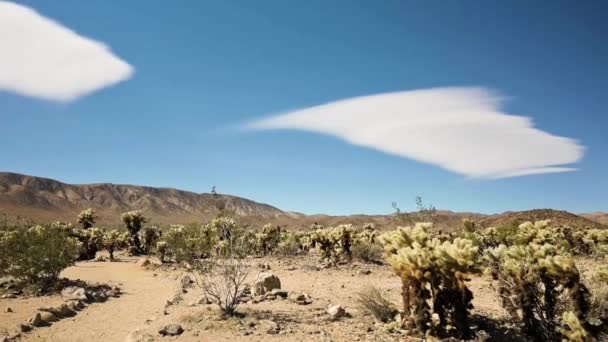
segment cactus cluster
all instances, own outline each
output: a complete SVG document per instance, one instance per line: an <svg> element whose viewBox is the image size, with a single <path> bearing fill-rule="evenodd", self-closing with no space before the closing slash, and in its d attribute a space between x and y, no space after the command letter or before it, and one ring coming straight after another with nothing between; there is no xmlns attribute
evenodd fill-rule
<svg viewBox="0 0 608 342"><path fill-rule="evenodd" d="M129 252L133 255L138 255L143 252L139 236L139 233L147 219L143 214L142 210L132 211L126 212L121 215L121 219L124 223L129 233L129 237L128 244Z"/></svg>
<svg viewBox="0 0 608 342"><path fill-rule="evenodd" d="M484 257L488 266L488 271L498 283L498 290L503 306L512 314L514 321L521 322L522 332L533 339L555 341L564 338L573 341L593 341L596 329L590 318L590 292L582 281L579 271L569 251L567 233L559 229L551 229L549 221L539 221L535 223L526 222L520 225L512 238L514 244L510 246L502 244L487 251Z"/></svg>
<svg viewBox="0 0 608 342"><path fill-rule="evenodd" d="M454 333L462 338L468 338L470 334L468 321L469 311L472 307L471 303L473 295L466 285L466 275L480 271L478 261L479 256L478 249L471 240L459 238L451 240L442 241L428 233L433 224L427 223L418 223L413 227L401 227L397 230L385 234L381 237L386 253L386 259L400 278L402 282L403 326L425 337L428 332L433 332L438 334L447 333L448 327L455 327ZM439 325L432 326L431 313L436 313L439 317Z"/></svg>
<svg viewBox="0 0 608 342"><path fill-rule="evenodd" d="M318 248L322 255L322 260L332 265L336 265L340 261L344 259L348 260L352 260L352 255L353 235L354 231L352 225L348 224L349 225L340 225L335 227L321 228L317 228L311 233L310 237L314 246Z"/></svg>

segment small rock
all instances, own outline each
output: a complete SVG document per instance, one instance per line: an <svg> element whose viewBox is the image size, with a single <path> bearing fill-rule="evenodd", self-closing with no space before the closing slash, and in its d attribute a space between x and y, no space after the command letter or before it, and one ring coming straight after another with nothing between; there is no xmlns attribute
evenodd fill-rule
<svg viewBox="0 0 608 342"><path fill-rule="evenodd" d="M12 313L13 311L14 310L10 307L6 307L5 310L6 313Z"/></svg>
<svg viewBox="0 0 608 342"><path fill-rule="evenodd" d="M108 260L105 256L101 255L99 255L95 257L94 261L97 262L104 262Z"/></svg>
<svg viewBox="0 0 608 342"><path fill-rule="evenodd" d="M260 320L258 323L258 328L262 331L268 334L276 334L278 333L280 329L277 323L271 320Z"/></svg>
<svg viewBox="0 0 608 342"><path fill-rule="evenodd" d="M86 291L83 287L69 286L71 287L67 287L62 290L61 294L64 298L76 300L86 301L87 299Z"/></svg>
<svg viewBox="0 0 608 342"><path fill-rule="evenodd" d="M269 293L277 297L287 298L288 294L288 291L279 289L274 289Z"/></svg>
<svg viewBox="0 0 608 342"><path fill-rule="evenodd" d="M50 323L58 321L59 319L56 315L52 313L47 311L44 311L40 313L40 317L42 321Z"/></svg>
<svg viewBox="0 0 608 342"><path fill-rule="evenodd" d="M258 263L258 268L262 269L263 270L271 270L271 266L267 263Z"/></svg>
<svg viewBox="0 0 608 342"><path fill-rule="evenodd" d="M5 294L1 296L0 297L0 298L5 299L12 299L17 298L17 296L11 293L6 293L8 294Z"/></svg>
<svg viewBox="0 0 608 342"><path fill-rule="evenodd" d="M4 337L0 338L0 341L3 342L10 342L9 337L10 336L3 336Z"/></svg>
<svg viewBox="0 0 608 342"><path fill-rule="evenodd" d="M27 332L31 331L33 328L33 326L29 324L25 323L22 323L18 325L19 331L26 333Z"/></svg>
<svg viewBox="0 0 608 342"><path fill-rule="evenodd" d="M176 336L182 334L184 331L181 325L177 324L170 324L163 327L159 330L159 334L163 336Z"/></svg>
<svg viewBox="0 0 608 342"><path fill-rule="evenodd" d="M186 274L187 275L183 275L179 280L180 285L182 289L186 289L190 287L191 287L194 282L190 275Z"/></svg>
<svg viewBox="0 0 608 342"><path fill-rule="evenodd" d="M276 296L269 293L265 295L264 298L266 300L275 300L277 297Z"/></svg>
<svg viewBox="0 0 608 342"><path fill-rule="evenodd" d="M281 282L278 276L270 272L262 272L257 275L255 280L252 285L254 295L262 295L275 289L281 289Z"/></svg>
<svg viewBox="0 0 608 342"><path fill-rule="evenodd" d="M30 324L34 327L39 327L44 325L44 323L42 320L41 315L40 313L36 313L35 315L28 320L29 325Z"/></svg>
<svg viewBox="0 0 608 342"><path fill-rule="evenodd" d="M289 299L293 302L299 305L307 305L312 303L312 299L309 295L305 293L301 293L297 294L294 293L289 296Z"/></svg>
<svg viewBox="0 0 608 342"><path fill-rule="evenodd" d="M361 270L357 272L360 275L367 275L371 274L371 270L367 269L363 269L365 270Z"/></svg>
<svg viewBox="0 0 608 342"><path fill-rule="evenodd" d="M55 308L55 312L54 312L57 316L62 318L67 317L71 317L75 315L76 314L75 310L71 309L68 305L64 303L59 306Z"/></svg>
<svg viewBox="0 0 608 342"><path fill-rule="evenodd" d="M137 263L137 266L142 267L146 267L150 265L151 264L150 260L146 257L139 259Z"/></svg>
<svg viewBox="0 0 608 342"><path fill-rule="evenodd" d="M212 304L212 302L207 296L203 296L196 302L199 304L203 305L208 304Z"/></svg>
<svg viewBox="0 0 608 342"><path fill-rule="evenodd" d="M326 310L329 315L331 320L337 320L341 318L346 315L346 310L340 305L338 305L330 304Z"/></svg>
<svg viewBox="0 0 608 342"><path fill-rule="evenodd" d="M108 297L107 297L106 293L105 293L101 291L92 291L90 294L92 298L95 302L104 302L106 301Z"/></svg>

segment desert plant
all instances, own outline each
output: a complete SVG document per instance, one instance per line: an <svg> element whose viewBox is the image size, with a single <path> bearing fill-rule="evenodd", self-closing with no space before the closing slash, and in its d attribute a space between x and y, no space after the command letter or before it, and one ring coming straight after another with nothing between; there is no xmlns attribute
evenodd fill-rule
<svg viewBox="0 0 608 342"><path fill-rule="evenodd" d="M4 267L0 268L0 276L8 275L42 288L46 288L55 284L61 271L75 262L81 246L76 239L70 236L70 231L66 229L59 229L50 225L39 225L28 228L23 228L6 231L0 234L0 264Z"/></svg>
<svg viewBox="0 0 608 342"><path fill-rule="evenodd" d="M361 311L370 314L378 320L385 323L388 322L393 321L398 312L398 311L394 304L384 296L382 292L378 288L371 286L366 286L357 294L357 302Z"/></svg>
<svg viewBox="0 0 608 342"><path fill-rule="evenodd" d="M327 262L332 265L336 265L341 259L351 260L352 258L353 230L352 225L340 225L336 227L319 228L312 232L310 236L312 242L321 252L323 261Z"/></svg>
<svg viewBox="0 0 608 342"><path fill-rule="evenodd" d="M78 223L81 224L83 229L87 229L92 227L96 223L95 222L98 217L92 208L88 208L80 212L77 218Z"/></svg>
<svg viewBox="0 0 608 342"><path fill-rule="evenodd" d="M121 220L125 223L127 230L129 233L129 238L128 242L129 248L129 252L133 255L138 255L142 253L142 249L139 234L143 224L148 220L144 217L143 213L140 209L135 211L126 212L121 215Z"/></svg>
<svg viewBox="0 0 608 342"><path fill-rule="evenodd" d="M528 222L521 225L512 240L518 244L510 246L501 245L488 251L485 256L491 273L498 284L498 289L503 305L516 321L521 323L522 333L537 340L557 341L564 338L568 339L572 338L576 341L587 341L591 338L595 338L600 331L594 323L590 292L582 280L573 258L568 253L564 240L560 240L563 236L550 229L548 221L541 221L534 224Z"/></svg>
<svg viewBox="0 0 608 342"><path fill-rule="evenodd" d="M382 246L378 243L358 242L353 245L352 251L354 258L366 262L371 263L375 263L381 261L383 257L383 250Z"/></svg>
<svg viewBox="0 0 608 342"><path fill-rule="evenodd" d="M151 253L158 240L161 238L161 231L157 227L151 226L153 227L149 227L143 228L140 232L140 241L142 241L142 251L145 255Z"/></svg>
<svg viewBox="0 0 608 342"><path fill-rule="evenodd" d="M471 336L468 321L469 311L473 297L465 282L467 274L478 272L478 247L474 246L472 241L460 238L444 241L431 237L429 230L433 225L429 223L419 223L412 227L400 228L396 231L384 234L381 238L384 244L386 258L402 282L403 324L406 328L416 330L420 335L424 336L433 328L431 319L431 308L428 304L428 300L433 304L432 311L439 316L439 325L434 329L439 333L445 332L450 325L456 329L456 333L461 339Z"/></svg>
<svg viewBox="0 0 608 342"><path fill-rule="evenodd" d="M123 238L123 236L118 230L112 230L104 233L103 242L105 248L108 252L110 257L110 262L115 260L114 256L114 252L118 249L124 246L126 242Z"/></svg>
<svg viewBox="0 0 608 342"><path fill-rule="evenodd" d="M157 252L161 263L165 263L165 258L167 251L167 247L168 245L166 241L158 241L156 245L156 250Z"/></svg>
<svg viewBox="0 0 608 342"><path fill-rule="evenodd" d="M263 227L261 232L256 234L257 243L258 249L262 255L270 255L278 246L281 240L281 230L279 226L275 226L271 224L267 224Z"/></svg>
<svg viewBox="0 0 608 342"><path fill-rule="evenodd" d="M238 229L234 220L226 218L227 220L221 223L220 227L228 229L228 234L224 234L218 243L221 247L221 251L214 256L206 259L193 260L193 269L196 276L198 285L201 287L207 298L217 305L223 314L230 316L234 315L239 304L239 299L247 286L245 280L249 272L249 267L244 261L244 255L243 250L248 249L243 244L249 243L250 239L245 237L251 237L244 230Z"/></svg>

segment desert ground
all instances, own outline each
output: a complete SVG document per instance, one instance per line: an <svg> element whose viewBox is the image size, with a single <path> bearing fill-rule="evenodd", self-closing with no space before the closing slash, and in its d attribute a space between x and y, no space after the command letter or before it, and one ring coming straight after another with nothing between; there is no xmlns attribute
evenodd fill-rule
<svg viewBox="0 0 608 342"><path fill-rule="evenodd" d="M171 266L160 266L152 259L151 265L143 266L140 258L120 255L117 262L95 261L79 262L63 271L62 276L74 280L80 279L90 284L100 283L120 287L122 294L117 298L110 298L106 302L90 304L73 317L62 319L48 326L35 329L18 337L21 341L261 341L271 340L292 341L402 341L408 338L398 331L392 331L381 323L375 323L373 317L361 313L357 306L357 293L367 285L379 287L397 305L400 299L401 283L389 266L356 262L332 268L319 268L317 256L278 258L249 258L250 271L247 279L252 281L259 272L271 272L280 278L281 288L291 293L305 293L310 295L312 303L308 305L299 305L288 299L265 300L258 303L249 302L238 306L239 316L227 319L220 317L217 306L199 301L204 292L194 283L183 287L180 281L189 271ZM35 314L39 308L61 304L63 299L59 293L51 296L0 299L0 334L14 334L17 326ZM475 295L473 313L499 320L506 315L490 283L480 277L473 277L469 284ZM346 315L338 320L331 320L325 309L331 304L341 304L346 310ZM180 324L184 330L179 336L162 336L158 331L168 324ZM480 322L476 327L480 340L489 333L500 339L500 331Z"/></svg>

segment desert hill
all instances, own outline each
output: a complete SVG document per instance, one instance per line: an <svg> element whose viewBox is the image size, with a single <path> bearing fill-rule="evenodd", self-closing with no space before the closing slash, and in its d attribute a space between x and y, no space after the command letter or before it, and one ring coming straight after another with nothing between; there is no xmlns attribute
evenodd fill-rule
<svg viewBox="0 0 608 342"><path fill-rule="evenodd" d="M68 184L52 179L5 172L0 172L0 215L4 214L10 222L19 218L29 221L38 222L63 221L74 222L79 212L90 207L94 208L100 217L98 225L113 225L120 224L120 213L131 210L143 210L153 224L183 224L208 221L217 215L219 205L235 213L241 222L254 225L269 223L284 225L296 228L305 228L316 222L326 226L347 223L362 225L366 223L375 223L379 229L405 224L402 218L392 214L386 215L351 215L347 216L307 215L284 211L270 205L239 197L221 194L198 193L170 188L160 188L132 185L123 185L107 183L91 184ZM530 220L551 219L557 224L569 225L575 227L608 227L598 222L606 222L608 217L607 213L597 213L577 215L567 212L548 209L535 210L489 215L474 213L461 213L444 210L438 210L432 219L439 229L452 230L459 228L464 218L473 219L480 227L521 222Z"/></svg>
<svg viewBox="0 0 608 342"><path fill-rule="evenodd" d="M175 223L184 223L208 220L218 214L217 203L221 203L225 208L244 218L255 218L261 220L274 220L280 218L291 219L299 215L282 211L270 205L259 203L239 197L220 194L197 193L169 188L158 188L142 186L109 184L110 183L76 185L63 183L55 180L12 173L0 173L0 211L8 216L9 220L18 216L37 222L43 222L59 220L66 221L74 221L80 211L89 207L93 207L100 216L99 224L119 224L121 213L130 210L142 210L156 223L164 224Z"/></svg>

